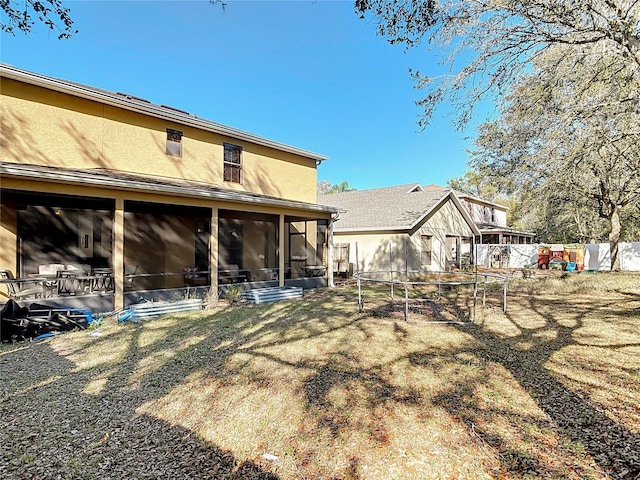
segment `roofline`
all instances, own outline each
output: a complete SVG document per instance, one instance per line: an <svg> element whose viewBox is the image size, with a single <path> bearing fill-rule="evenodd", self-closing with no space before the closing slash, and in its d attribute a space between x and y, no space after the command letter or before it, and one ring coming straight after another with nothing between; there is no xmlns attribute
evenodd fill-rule
<svg viewBox="0 0 640 480"><path fill-rule="evenodd" d="M415 228L432 212L441 206L448 198L452 199L453 203L459 211L474 234L475 235L481 235L480 231L475 223L466 210L461 204L460 201L452 189L448 189L445 193L435 204L421 215L409 228L411 230Z"/></svg>
<svg viewBox="0 0 640 480"><path fill-rule="evenodd" d="M328 160L327 156L274 141L240 130L197 117L188 113L140 100L128 95L114 93L92 87L54 78L20 69L9 65L0 63L0 77L3 77L55 91L120 108L134 112L174 122L187 126L211 132L300 156L320 162Z"/></svg>
<svg viewBox="0 0 640 480"><path fill-rule="evenodd" d="M113 178L96 172L61 170L51 171L31 165L9 164L0 162L0 176L42 180L58 183L95 186L128 191L132 190L175 195L194 198L202 198L239 203L273 206L327 213L338 213L337 209L329 206L289 200L285 200L238 191L224 190L213 190L205 185L201 187L157 184L150 181Z"/></svg>
<svg viewBox="0 0 640 480"><path fill-rule="evenodd" d="M513 234L518 234L525 235L536 236L536 233L530 232L514 229L507 227L479 227L479 230L484 234L506 233Z"/></svg>
<svg viewBox="0 0 640 480"><path fill-rule="evenodd" d="M404 232L408 232L412 229L404 226L372 227L356 227L340 228L338 222L334 224L334 233L346 233L369 232L383 232L391 231L395 232L397 231Z"/></svg>
<svg viewBox="0 0 640 480"><path fill-rule="evenodd" d="M506 210L510 209L508 206L501 204L485 200L479 197L474 196L463 192L455 192L458 197L462 199L468 199L471 201L475 201L476 203L480 203L496 207L499 207Z"/></svg>
<svg viewBox="0 0 640 480"><path fill-rule="evenodd" d="M475 236L482 235L477 226L463 207L458 199L452 190L447 190L443 196L431 207L416 219L413 223L405 225L397 226L356 227L340 228L338 222L334 226L334 232L339 233L369 232L384 231L404 231L409 232L419 226L431 212L441 207L444 202L450 198L463 217Z"/></svg>

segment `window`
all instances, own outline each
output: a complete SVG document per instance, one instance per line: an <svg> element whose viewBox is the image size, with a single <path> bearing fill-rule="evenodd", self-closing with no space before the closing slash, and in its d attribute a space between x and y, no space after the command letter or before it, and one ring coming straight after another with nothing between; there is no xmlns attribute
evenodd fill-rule
<svg viewBox="0 0 640 480"><path fill-rule="evenodd" d="M242 147L224 143L224 181L236 183L241 183L241 172L242 166L241 161L242 151Z"/></svg>
<svg viewBox="0 0 640 480"><path fill-rule="evenodd" d="M421 265L426 266L431 265L432 258L432 236L422 235L421 238Z"/></svg>
<svg viewBox="0 0 640 480"><path fill-rule="evenodd" d="M496 222L495 208L491 208L491 223L493 224L497 223Z"/></svg>
<svg viewBox="0 0 640 480"><path fill-rule="evenodd" d="M167 135L166 146L166 154L173 156L182 157L182 140L183 132L177 130L166 128Z"/></svg>

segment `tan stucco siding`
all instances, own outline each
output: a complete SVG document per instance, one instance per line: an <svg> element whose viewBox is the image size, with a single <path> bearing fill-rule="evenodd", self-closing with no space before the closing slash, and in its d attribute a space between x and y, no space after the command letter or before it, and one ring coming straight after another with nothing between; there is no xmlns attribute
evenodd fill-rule
<svg viewBox="0 0 640 480"><path fill-rule="evenodd" d="M405 246L410 246L409 237L407 233L401 232L384 232L353 234L349 234L334 232L334 244L349 243L349 262L354 265L354 271L356 270L355 266L358 265L360 271L366 271L389 270L390 262L393 270L404 270L405 266ZM357 244L357 253L358 261L356 264L356 242ZM391 258L389 253L391 247Z"/></svg>
<svg viewBox="0 0 640 480"><path fill-rule="evenodd" d="M493 205L471 200L467 198L465 198L460 201L464 205L474 222L485 224L491 224L502 227L507 227L507 210Z"/></svg>
<svg viewBox="0 0 640 480"><path fill-rule="evenodd" d="M461 237L473 237L474 233L462 214L451 200L447 200L444 204L435 210L411 231L358 233L352 233L334 232L334 244L345 243L350 243L350 262L356 265L355 250L358 242L358 262L361 271L367 271L390 270L390 264L392 270L405 271L405 266L410 270L419 270L442 271L446 269L447 249L446 236ZM421 260L421 235L431 236L432 240L431 247L431 265L424 265Z"/></svg>
<svg viewBox="0 0 640 480"><path fill-rule="evenodd" d="M317 173L315 160L188 126L34 86L4 78L2 82L2 101L0 105L1 128L3 133L0 145L0 161L82 169L103 168L210 183L227 188L274 196L292 200L315 202ZM223 181L223 146L224 142L242 146L242 184ZM183 131L181 157L166 154L167 128Z"/></svg>
<svg viewBox="0 0 640 480"><path fill-rule="evenodd" d="M443 232L445 235L466 237L473 236L473 231L461 213L452 201L449 200L436 210L429 216L425 220L419 227L422 232L427 230Z"/></svg>

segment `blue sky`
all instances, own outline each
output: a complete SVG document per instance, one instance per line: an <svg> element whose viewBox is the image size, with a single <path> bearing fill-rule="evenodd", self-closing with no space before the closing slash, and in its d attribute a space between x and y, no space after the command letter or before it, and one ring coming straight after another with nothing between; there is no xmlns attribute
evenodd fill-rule
<svg viewBox="0 0 640 480"><path fill-rule="evenodd" d="M318 178L335 183L347 181L352 188L363 189L415 182L445 185L447 180L464 174L473 131L457 132L452 126L446 107L439 109L430 127L419 133L417 123L421 111L414 103L421 95L408 75L409 67L431 74L442 71L433 55L420 48L406 52L402 46L392 46L376 35L373 22L357 18L351 1L229 1L225 11L204 1L91 1L66 1L79 33L69 40L59 40L43 26L36 26L30 36L1 34L1 62L50 76L146 98L152 102L173 106L207 119L331 157L319 167Z"/></svg>

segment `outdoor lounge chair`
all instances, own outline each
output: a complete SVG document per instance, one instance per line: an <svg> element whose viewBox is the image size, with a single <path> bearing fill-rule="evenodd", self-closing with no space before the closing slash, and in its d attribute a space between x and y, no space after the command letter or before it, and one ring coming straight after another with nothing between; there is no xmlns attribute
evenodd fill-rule
<svg viewBox="0 0 640 480"><path fill-rule="evenodd" d="M32 296L35 298L41 297L43 293L43 287L41 283L37 282L31 282L27 283L15 278L11 270L0 270L0 279L5 280L3 283L7 285L9 297L14 298L22 298Z"/></svg>

